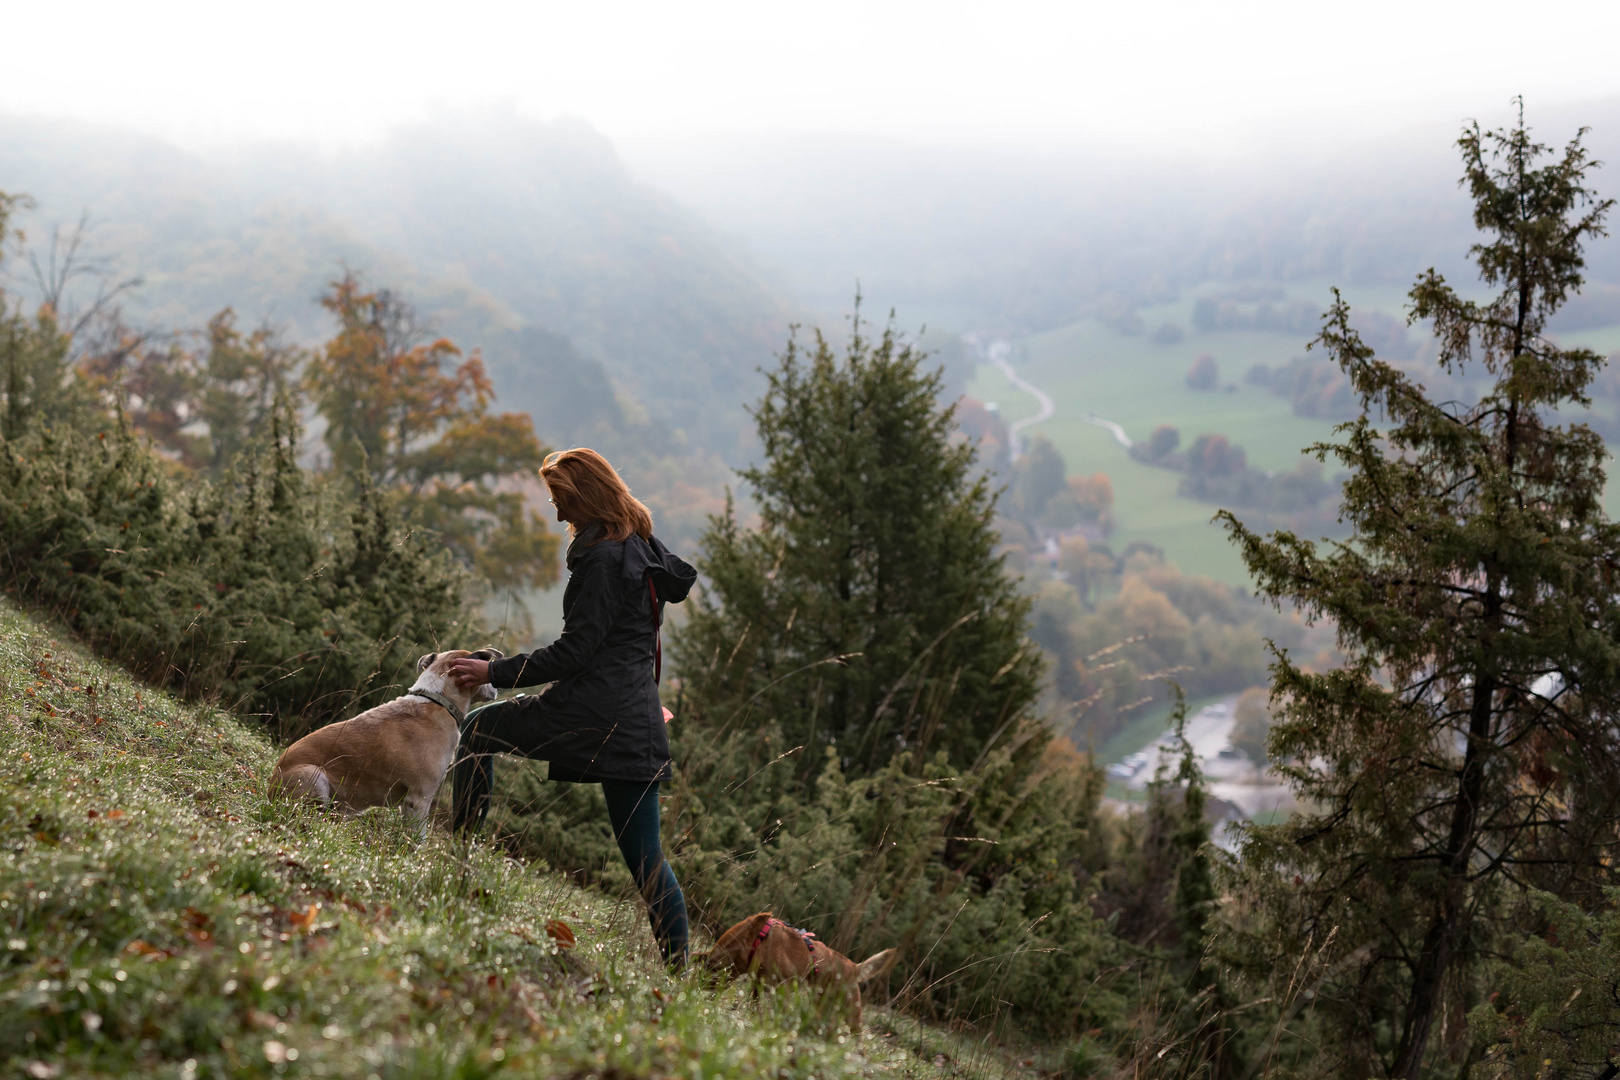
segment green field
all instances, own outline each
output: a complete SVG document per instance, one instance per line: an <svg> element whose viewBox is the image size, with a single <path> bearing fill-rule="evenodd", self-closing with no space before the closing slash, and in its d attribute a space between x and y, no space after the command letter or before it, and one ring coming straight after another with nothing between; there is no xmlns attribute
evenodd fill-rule
<svg viewBox="0 0 1620 1080"><path fill-rule="evenodd" d="M1145 439L1157 425L1168 423L1181 430L1183 447L1203 433L1222 433L1246 450L1250 464L1269 471L1292 468L1304 446L1331 437L1333 421L1294 416L1288 400L1263 387L1244 385L1243 376L1253 363L1276 365L1304 354L1309 335L1234 331L1196 332L1190 316L1196 293L1179 302L1138 311L1146 332L1129 336L1093 319L1016 341L1012 362L1020 375L1053 396L1057 411L1051 419L1021 433L1047 435L1063 455L1071 475L1107 472L1114 484L1116 530L1109 539L1116 552L1137 539L1159 545L1183 571L1234 584L1248 584L1241 560L1221 529L1210 523L1217 507L1178 496L1179 473L1136 463L1108 431L1082 420L1088 413L1119 423L1133 440ZM999 370L984 364L967 387L969 395L996 404L1009 424L1037 412L1034 398L1010 386ZM1219 364L1222 390L1195 392L1184 382L1189 366L1202 353L1210 353ZM1351 304L1399 316L1402 288L1346 290ZM1620 348L1620 326L1564 336L1564 342L1610 352ZM1326 305L1331 301L1325 282L1291 286L1288 297ZM1151 341L1152 330L1167 321L1175 321L1187 334L1178 344L1160 345ZM1620 487L1611 484L1608 501L1611 514L1620 511Z"/></svg>

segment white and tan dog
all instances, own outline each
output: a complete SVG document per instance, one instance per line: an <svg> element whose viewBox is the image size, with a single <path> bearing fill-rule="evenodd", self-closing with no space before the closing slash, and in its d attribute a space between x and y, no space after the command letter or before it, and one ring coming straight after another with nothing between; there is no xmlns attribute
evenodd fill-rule
<svg viewBox="0 0 1620 1080"><path fill-rule="evenodd" d="M417 662L418 679L404 695L350 719L323 727L300 739L285 751L271 774L269 789L271 796L313 797L324 806L335 805L351 814L375 806L401 805L405 815L425 823L437 792L456 754L462 721L473 702L494 700L497 691L488 683L471 690L461 688L448 671L451 661L467 657L486 661L503 658L500 651L488 648L472 652L460 650L425 655Z"/></svg>

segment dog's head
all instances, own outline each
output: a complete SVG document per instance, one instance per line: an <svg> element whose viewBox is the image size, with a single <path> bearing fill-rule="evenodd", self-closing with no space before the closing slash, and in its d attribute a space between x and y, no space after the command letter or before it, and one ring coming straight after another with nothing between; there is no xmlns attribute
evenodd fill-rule
<svg viewBox="0 0 1620 1080"><path fill-rule="evenodd" d="M503 659L505 654L501 651L492 647L485 647L475 651L457 650L426 654L418 660L416 667L419 676L431 670L449 680L449 666L452 661L462 658L471 658L488 662ZM490 684L486 682L475 689L472 694L473 701L493 701L498 695L496 689Z"/></svg>
<svg viewBox="0 0 1620 1080"><path fill-rule="evenodd" d="M730 972L735 975L745 974L748 968L750 957L759 939L759 932L773 917L770 911L758 913L735 924L722 933L711 950L697 959L698 963L709 970Z"/></svg>

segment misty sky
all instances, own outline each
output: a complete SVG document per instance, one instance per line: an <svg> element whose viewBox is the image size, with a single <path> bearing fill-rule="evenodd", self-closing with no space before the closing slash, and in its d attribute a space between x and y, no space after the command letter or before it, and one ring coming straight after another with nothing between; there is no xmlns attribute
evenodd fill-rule
<svg viewBox="0 0 1620 1080"><path fill-rule="evenodd" d="M1187 149L1258 140L1312 122L1364 134L1407 124L1476 115L1522 92L1537 106L1620 94L1620 2L1601 0L1359 0L1355 3L1154 1L1133 3L761 2L332 2L61 2L6 5L0 111L87 119L162 134L194 147L282 137L337 145L370 139L395 124L438 112L503 102L539 117L579 115L625 146L762 131L854 132L934 142L1058 149L1102 142Z"/></svg>

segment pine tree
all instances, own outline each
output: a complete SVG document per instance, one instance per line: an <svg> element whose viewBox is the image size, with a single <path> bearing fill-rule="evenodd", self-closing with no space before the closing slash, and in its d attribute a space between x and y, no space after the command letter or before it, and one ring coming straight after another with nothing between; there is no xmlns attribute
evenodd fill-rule
<svg viewBox="0 0 1620 1080"><path fill-rule="evenodd" d="M1314 1007L1337 1035L1347 1074L1416 1078L1443 1052L1455 1062L1467 1053L1465 1011L1481 999L1480 961L1505 942L1532 886L1597 903L1609 883L1620 814L1620 740L1617 736L1620 613L1614 572L1620 533L1601 510L1606 448L1586 425L1560 422L1559 410L1581 406L1601 359L1589 350L1561 348L1544 334L1548 317L1581 285L1582 242L1600 235L1611 204L1584 186L1593 164L1577 135L1550 164L1524 124L1522 110L1515 128L1486 132L1471 125L1458 140L1482 241L1471 250L1484 283L1501 291L1487 302L1466 301L1431 268L1410 291L1409 321L1431 324L1445 372L1481 367L1490 384L1476 403L1433 402L1412 374L1376 357L1351 328L1349 307L1337 295L1317 341L1343 368L1361 402L1362 416L1338 429L1343 440L1311 448L1347 468L1342 515L1351 537L1319 546L1284 531L1263 538L1223 513L1264 596L1332 621L1349 664L1341 670L1311 674L1280 652L1273 668L1277 714L1269 747L1306 809L1284 825L1251 830L1243 869L1261 917L1246 942L1257 970L1295 971L1294 959L1318 949L1324 965Z"/></svg>
<svg viewBox="0 0 1620 1080"><path fill-rule="evenodd" d="M710 584L680 636L676 665L689 700L700 706L708 724L752 727L773 720L794 744L803 744L806 775L822 760L822 747L835 744L851 775L871 775L899 749L916 750L914 761L942 748L958 766L970 766L997 734L1024 718L1038 692L1039 651L1024 639L1027 606L1002 568L992 521L995 499L988 479L975 468L975 448L954 436L953 409L939 405L940 373L924 370L925 355L887 328L875 341L862 333L858 305L853 335L842 359L818 331L808 353L791 337L754 414L766 462L741 474L756 496L760 527L743 529L732 510L711 523L700 564Z"/></svg>

